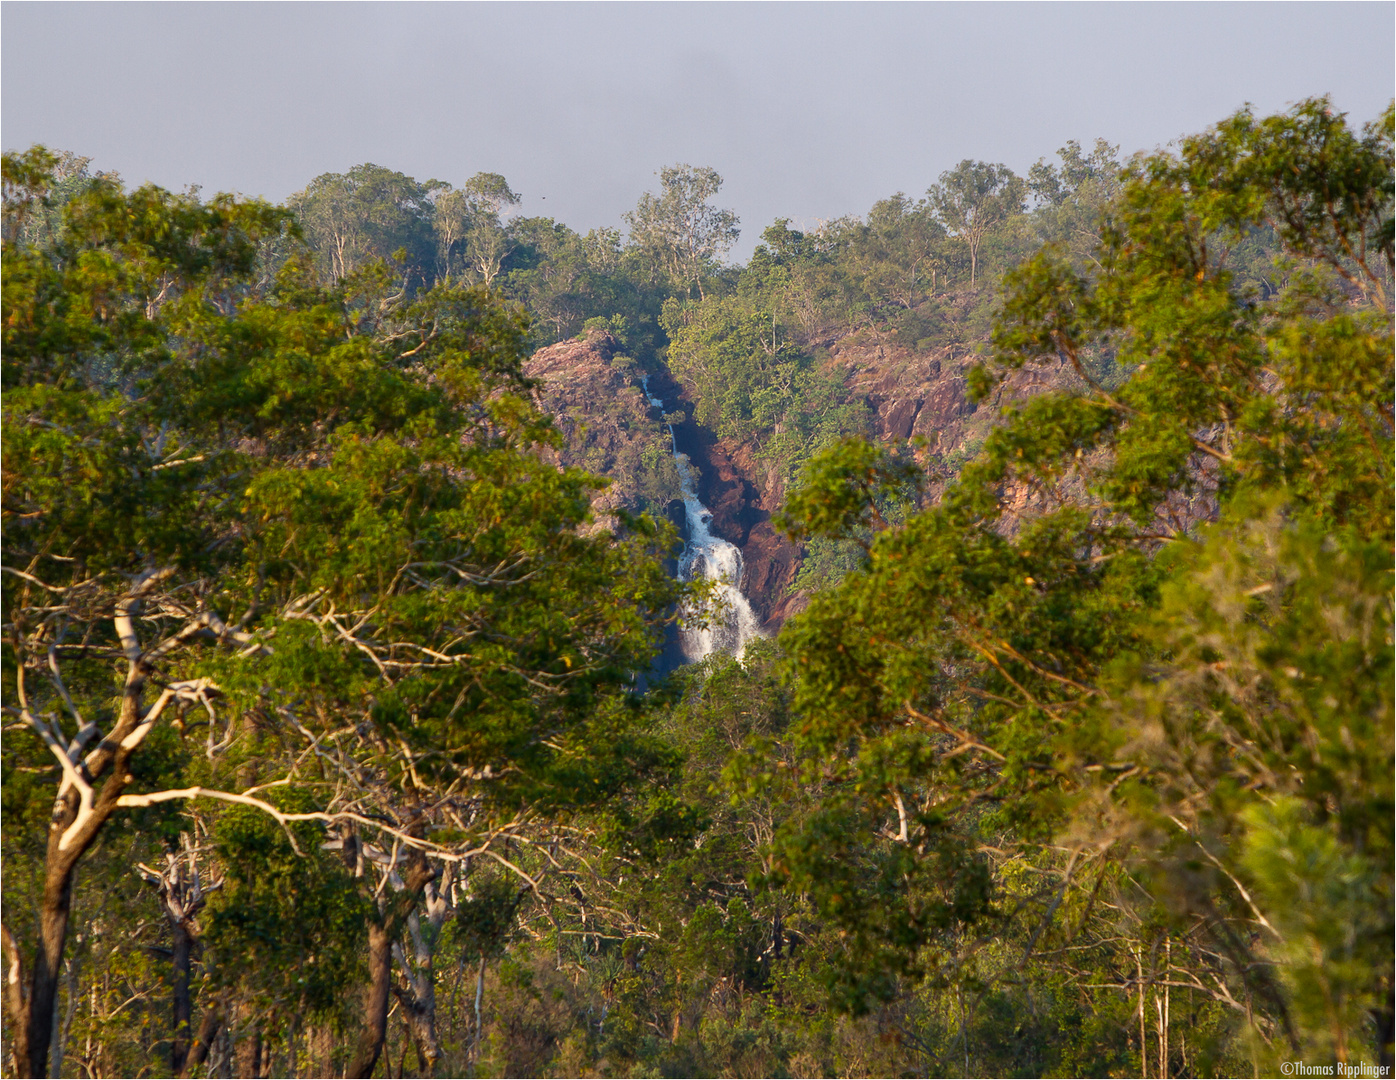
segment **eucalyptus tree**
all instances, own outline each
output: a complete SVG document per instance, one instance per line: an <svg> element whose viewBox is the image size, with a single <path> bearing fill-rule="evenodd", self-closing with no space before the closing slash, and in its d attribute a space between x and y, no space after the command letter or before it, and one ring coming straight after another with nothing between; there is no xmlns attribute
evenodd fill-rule
<svg viewBox="0 0 1396 1080"><path fill-rule="evenodd" d="M448 279L459 267L468 280L492 287L514 245L502 216L509 209L518 205L522 197L511 189L506 179L501 174L481 172L472 177L458 190L448 190L436 197L433 227L437 236L438 259L438 275Z"/></svg>
<svg viewBox="0 0 1396 1080"><path fill-rule="evenodd" d="M1135 937L1100 934L1100 969L1068 977L1115 988L1134 1002L1143 1054L1147 995L1183 985L1256 1027L1260 1069L1303 1054L1353 1061L1363 1043L1391 1060L1392 750L1392 111L1358 131L1320 99L1263 120L1243 111L1170 153L1137 160L1126 173L1088 270L1049 248L1009 275L993 365L976 373L976 391L986 394L1005 370L1038 363L1068 373L1070 386L1013 408L941 501L892 528L876 514L878 493L907 482L907 466L864 444L845 444L811 464L788 517L794 533L866 540L866 562L785 628L807 774L833 784L820 812L776 838L777 868L848 936L847 988L855 1002L892 991L889 973L934 968L948 930L985 934L1015 907L1035 921L1016 975L1037 948L1068 958L1109 880L1121 882L1115 910L1136 909ZM1231 269L1230 253L1259 226L1277 236L1290 287L1269 299ZM1025 903L996 871L1028 860L1043 883ZM1099 381L1099 356L1111 356L1120 379ZM1176 1062L1165 1022L1154 1040ZM875 859L876 874L858 868L857 853Z"/></svg>
<svg viewBox="0 0 1396 1080"><path fill-rule="evenodd" d="M295 212L304 237L316 253L322 270L331 280L339 281L372 260L389 258L399 251L406 251L407 287L425 282L434 263L433 221L434 215L433 194L447 185L433 179L421 184L402 173L369 162L353 167L345 174L324 173L287 201Z"/></svg>
<svg viewBox="0 0 1396 1080"><path fill-rule="evenodd" d="M126 392L131 380L170 362L165 327L233 290L252 265L258 239L279 229L284 214L265 205L220 198L207 205L147 187L127 195L110 179L97 180L68 202L51 247L41 251L19 240L11 223L46 205L56 178L53 155L39 149L5 157L4 534L5 709L45 745L61 767L48 831L44 889L26 961L33 973L28 988L17 979L22 954L8 925L4 934L12 965L6 1000L17 1068L36 1075L45 1073L57 983L77 863L118 807L131 778L132 763L155 722L168 712L212 702L207 680L160 679L153 703L146 691L158 663L200 638L236 643L243 636L196 599L197 564L212 565L197 528L216 518L203 485L227 470L226 458L189 447L159 408ZM141 618L162 610L166 632ZM181 556L195 575L175 583Z"/></svg>
<svg viewBox="0 0 1396 1080"><path fill-rule="evenodd" d="M945 270L944 253L945 228L935 219L931 206L925 201L914 203L901 192L875 204L869 211L866 225L850 253L870 294L883 303L891 302L904 309L911 309L935 292L937 277Z"/></svg>
<svg viewBox="0 0 1396 1080"><path fill-rule="evenodd" d="M115 815L198 799L253 808L295 836L306 821L330 832L357 875L379 874L366 929L371 983L356 1071L367 1073L381 1049L394 936L446 861L497 858L500 837L522 837L528 824L625 783L648 759L610 712L606 753L597 753L596 702L626 689L653 649L675 589L662 570L670 534L637 519L624 536L584 535L595 478L545 466L533 449L556 436L528 401L521 366L524 323L481 291L441 286L406 300L389 266L371 262L326 288L306 260L291 258L265 294L251 288L258 242L285 229L286 212L222 195L208 202L100 178L66 204L54 243L43 250L11 239L10 222L44 204L53 183L53 158L40 148L5 158L4 411L4 711L56 761L41 901L32 926L4 927L10 974L4 1001L19 1072L45 1074L74 876L85 852ZM222 755L243 743L258 747L230 788ZM173 775L146 767L155 747L173 747Z"/></svg>
<svg viewBox="0 0 1396 1080"><path fill-rule="evenodd" d="M1029 226L1039 242L1060 244L1080 264L1092 259L1100 241L1099 228L1102 212L1120 192L1122 165L1118 159L1118 146L1113 146L1103 139L1098 139L1088 153L1074 139L1057 151L1057 164L1041 159L1029 169L1028 188L1035 202Z"/></svg>
<svg viewBox="0 0 1396 1080"><path fill-rule="evenodd" d="M739 219L733 211L716 208L709 202L719 191L724 181L712 167L698 167L682 164L663 168L660 173L661 191L659 195L645 193L632 211L625 215L631 240L652 263L687 293L696 285L700 298L705 298L704 279L712 273L721 257L739 237Z"/></svg>
<svg viewBox="0 0 1396 1080"><path fill-rule="evenodd" d="M1122 167L1118 159L1119 146L1108 143L1105 139L1097 139L1091 151L1085 152L1078 141L1070 140L1056 152L1060 165L1054 165L1042 158L1029 169L1028 184L1030 192L1039 204L1057 206L1082 197L1089 185L1100 185L1106 198L1118 193L1120 171Z"/></svg>
<svg viewBox="0 0 1396 1080"><path fill-rule="evenodd" d="M517 218L509 224L510 239L516 245L509 258L509 269L502 286L506 294L524 304L530 314L536 345L552 344L575 334L588 316L596 314L601 302L596 295L597 289L614 283L593 271L585 239L566 226L547 218Z"/></svg>
<svg viewBox="0 0 1396 1080"><path fill-rule="evenodd" d="M487 288L491 288L513 246L502 215L522 201L522 196L514 192L501 174L481 172L466 182L462 190L472 207L473 225L469 235L467 247L472 269L478 279Z"/></svg>
<svg viewBox="0 0 1396 1080"><path fill-rule="evenodd" d="M943 173L936 184L927 193L928 199L946 230L965 244L971 257L971 286L975 284L980 247L989 232L1023 210L1025 205L1026 187L1022 179L1005 166L966 159L954 168Z"/></svg>

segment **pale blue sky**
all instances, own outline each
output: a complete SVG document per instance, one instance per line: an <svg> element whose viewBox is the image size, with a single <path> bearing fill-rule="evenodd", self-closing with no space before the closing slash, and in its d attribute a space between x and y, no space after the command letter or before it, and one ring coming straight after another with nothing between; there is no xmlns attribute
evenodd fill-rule
<svg viewBox="0 0 1396 1080"><path fill-rule="evenodd" d="M1396 75L1396 6L1391 3L898 4L487 4L0 3L0 139L7 150L40 142L85 154L128 179L284 198L317 175L366 161L457 184L481 170L502 172L525 197L524 212L548 214L578 229L616 225L666 163L714 165L727 181L719 200L743 218L742 257L778 215L806 224L855 212L898 190L920 195L944 169L967 157L1004 162L1021 172L1074 137L1087 145L1100 135L1130 151L1153 148L1213 123L1248 101L1268 112L1306 96L1327 93L1358 122L1370 119L1391 99Z"/></svg>

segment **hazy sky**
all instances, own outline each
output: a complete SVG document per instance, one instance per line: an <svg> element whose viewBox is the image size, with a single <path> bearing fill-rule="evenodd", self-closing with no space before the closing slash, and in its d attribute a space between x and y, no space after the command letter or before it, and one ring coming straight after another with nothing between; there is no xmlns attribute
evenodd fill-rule
<svg viewBox="0 0 1396 1080"><path fill-rule="evenodd" d="M501 172L525 197L523 212L550 215L578 229L617 225L663 164L714 165L727 181L718 201L741 214L743 258L776 216L806 224L855 212L898 190L918 196L945 170L967 156L1006 164L1021 172L1074 137L1087 145L1101 135L1124 150L1151 149L1215 122L1248 101L1266 112L1323 92L1356 121L1372 119L1392 97L1396 75L1396 4L1377 3L569 4L0 3L0 139L7 150L39 143L80 153L129 180L285 198L317 175L366 161L458 184L479 170Z"/></svg>

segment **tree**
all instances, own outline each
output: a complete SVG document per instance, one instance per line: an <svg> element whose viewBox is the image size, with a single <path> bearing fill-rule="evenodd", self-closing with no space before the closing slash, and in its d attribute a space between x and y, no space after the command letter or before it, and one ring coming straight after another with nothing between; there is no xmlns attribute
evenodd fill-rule
<svg viewBox="0 0 1396 1080"><path fill-rule="evenodd" d="M1071 140L1056 152L1061 164L1055 167L1042 158L1030 168L1027 184L1030 192L1040 204L1055 206L1089 195L1100 196L1089 190L1091 186L1103 187L1106 200L1118 192L1118 178L1121 168L1117 158L1119 147L1113 146L1103 139L1097 139L1091 153L1085 154L1077 140Z"/></svg>
<svg viewBox="0 0 1396 1080"><path fill-rule="evenodd" d="M943 267L944 230L933 217L929 206L924 203L916 204L899 192L891 198L879 201L869 211L866 231L854 257L868 266L864 273L865 288L880 301L890 300L904 309L911 310L927 296L934 293L937 274Z"/></svg>
<svg viewBox="0 0 1396 1080"><path fill-rule="evenodd" d="M424 283L432 260L433 193L447 186L433 179L421 185L411 177L368 162L341 174L325 173L288 200L288 207L295 212L305 238L318 255L323 272L334 282L344 278L371 260L388 258L400 250L407 253L406 269L411 282Z"/></svg>
<svg viewBox="0 0 1396 1080"><path fill-rule="evenodd" d="M25 989L12 975L5 999L18 1067L33 1076L47 1073L51 1026L77 863L121 805L140 746L165 712L209 705L208 680L165 678L154 703L146 700L147 688L160 660L203 638L234 645L245 636L196 600L175 599L211 565L192 545L217 533L219 516L199 488L227 483L227 455L197 452L174 434L152 399L130 401L121 386L131 375L167 361L166 328L202 315L212 296L237 284L253 265L258 239L280 229L284 212L222 197L207 205L148 186L128 195L106 177L68 201L54 248L42 251L6 237L4 307L4 570L15 582L4 590L6 713L21 719L61 765L47 838L43 892ZM5 155L6 213L45 202L54 179L51 155L37 147L25 155ZM146 637L137 621L161 604L180 628ZM22 969L18 944L7 926L4 936L12 973ZM109 687L120 687L112 709Z"/></svg>
<svg viewBox="0 0 1396 1080"><path fill-rule="evenodd" d="M38 923L26 943L6 925L10 971L31 970L29 989L10 979L5 1004L21 1070L44 1075L76 866L111 819L197 798L252 807L294 835L301 822L334 829L363 886L380 875L368 928L371 983L359 1071L369 1071L382 1048L394 940L440 871L426 859L491 858L504 838L519 842L534 814L561 813L638 775L588 748L592 708L646 667L675 592L661 565L670 536L642 519L624 536L584 536L594 479L546 466L531 449L556 437L523 395L521 320L479 290L439 287L404 303L386 266L372 263L325 289L311 269L293 258L267 296L250 289L259 237L280 233L286 213L221 196L208 203L146 187L128 194L108 178L68 202L52 249L5 242L4 551L5 707L58 761ZM183 731L207 724L205 762L172 778L143 767L171 724ZM38 150L5 159L6 181L30 203L46 196L47 156ZM220 756L242 738L260 747L235 791L219 771ZM297 762L308 754L348 786L300 780ZM608 768L609 785L596 783L578 757Z"/></svg>
<svg viewBox="0 0 1396 1080"><path fill-rule="evenodd" d="M570 229L547 218L519 218L510 223L510 238L516 246L510 256L510 266L504 288L509 295L521 301L530 312L537 344L551 344L577 333L586 317L597 305L592 293L610 283L593 271L585 240ZM543 337L543 327L551 328Z"/></svg>
<svg viewBox="0 0 1396 1080"><path fill-rule="evenodd" d="M1352 1054L1362 1040L1390 1059L1392 973L1389 950L1364 951L1364 935L1389 941L1392 870L1391 516L1392 450L1391 186L1392 111L1358 132L1321 99L1264 120L1244 111L1169 153L1136 162L1107 216L1089 276L1049 249L1011 273L994 347L998 367L975 376L982 395L1006 369L1037 363L1064 366L1076 385L1015 407L939 503L873 535L864 566L786 627L808 771L839 782L824 814L776 839L785 874L841 920L850 937L850 974L924 970L937 954L922 951L953 917L963 926L1000 911L991 892L943 891L1008 855L1052 876L1027 909L1036 925L1023 954L1073 941L1111 872L1129 879L1140 939L1103 957L1119 974L1102 979L1137 1001L1142 1054L1147 953L1187 945L1186 985L1249 1020L1280 1055ZM842 450L816 466L790 504L795 536L857 537L896 470ZM1226 264L1233 245L1260 226L1275 230L1291 263L1288 290L1265 299ZM900 875L863 884L841 872L825 837L878 850L881 822L899 837L884 856ZM1111 356L1123 380L1104 385L1092 372L1102 353ZM1080 922L1052 929L1079 888ZM875 893L876 916L847 896Z"/></svg>
<svg viewBox="0 0 1396 1080"><path fill-rule="evenodd" d="M660 321L671 339L667 356L672 371L692 394L695 420L727 438L754 441L756 453L780 476L808 457L814 448L849 430L861 430L866 413L862 403L840 403L838 381L818 368L812 357L795 346L774 310L761 304L762 297L716 296L699 303L667 300Z"/></svg>
<svg viewBox="0 0 1396 1080"><path fill-rule="evenodd" d="M449 190L436 198L434 221L438 251L438 273L447 280L454 271L458 254L472 281L482 282L486 288L492 287L513 244L500 215L521 201L521 196L512 191L502 174L478 173L459 190Z"/></svg>
<svg viewBox="0 0 1396 1080"><path fill-rule="evenodd" d="M1026 190L1024 182L1005 166L966 159L953 169L942 174L938 183L927 192L928 199L947 230L966 244L971 255L971 287L975 283L978 253L985 236L993 229L1024 209Z"/></svg>
<svg viewBox="0 0 1396 1080"><path fill-rule="evenodd" d="M17 158L11 172L5 180L5 200L10 209L6 216L5 240L13 243L21 240L39 247L51 243L60 224L62 207L67 200L90 184L94 178L88 169L91 159L69 152L45 153L32 153L23 159Z"/></svg>
<svg viewBox="0 0 1396 1080"><path fill-rule="evenodd" d="M632 243L636 245L678 285L687 291L696 285L701 299L706 297L702 280L713 271L717 261L739 237L739 219L733 211L717 209L708 202L720 190L723 180L713 168L676 165L660 170L661 195L644 194L634 210L625 215Z"/></svg>
<svg viewBox="0 0 1396 1080"><path fill-rule="evenodd" d="M469 255L475 271L486 288L490 288L512 245L500 217L506 208L516 206L521 200L521 196L513 192L503 176L495 173L478 173L467 182L463 190L472 206L473 225L468 242Z"/></svg>
<svg viewBox="0 0 1396 1080"><path fill-rule="evenodd" d="M457 273L458 266L462 274L468 265L464 257L463 249L473 223L470 203L464 191L445 189L437 192L433 202L432 228L436 239L437 254L436 269L437 280L448 283Z"/></svg>
<svg viewBox="0 0 1396 1080"><path fill-rule="evenodd" d="M1058 166L1041 159L1029 169L1028 187L1037 205L1032 216L1031 230L1040 243L1061 245L1080 265L1092 258L1100 242L1098 227L1102 212L1119 193L1122 167L1118 160L1118 147L1098 138L1092 151L1088 155L1074 139L1057 152Z"/></svg>

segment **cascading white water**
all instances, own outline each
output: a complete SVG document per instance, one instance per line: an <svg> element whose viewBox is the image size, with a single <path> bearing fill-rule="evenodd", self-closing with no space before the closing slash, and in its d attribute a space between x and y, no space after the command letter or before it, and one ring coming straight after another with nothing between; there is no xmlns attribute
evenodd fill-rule
<svg viewBox="0 0 1396 1080"><path fill-rule="evenodd" d="M728 541L711 533L712 513L698 499L696 474L688 456L678 450L672 423L668 425L674 460L680 479L685 508L688 540L679 560L679 576L682 581L693 581L700 577L715 583L709 602L701 610L681 612L680 641L684 655L690 661L700 661L716 652L726 653L740 660L749 641L762 636L757 618L741 589L744 567L741 550ZM663 410L663 401L649 394L647 377L642 377L642 386L649 404Z"/></svg>

